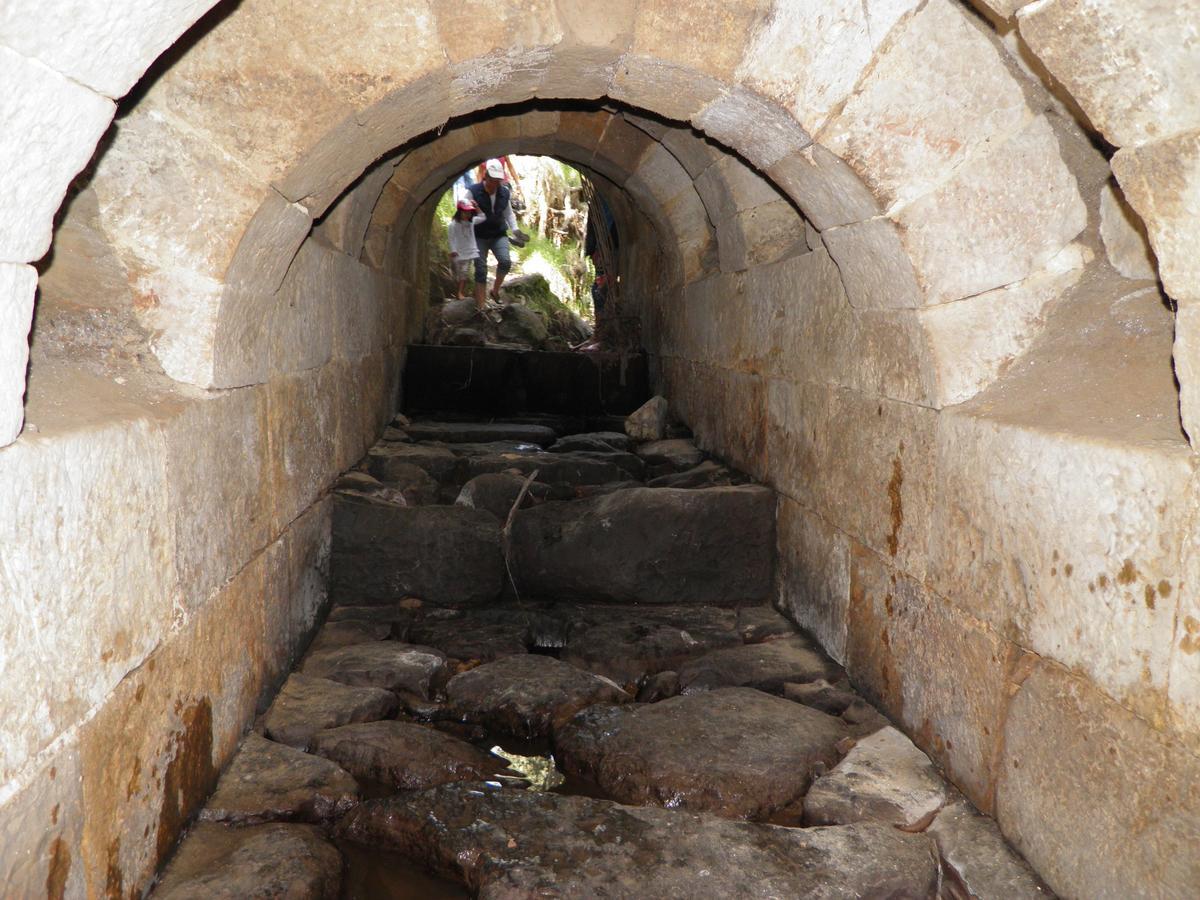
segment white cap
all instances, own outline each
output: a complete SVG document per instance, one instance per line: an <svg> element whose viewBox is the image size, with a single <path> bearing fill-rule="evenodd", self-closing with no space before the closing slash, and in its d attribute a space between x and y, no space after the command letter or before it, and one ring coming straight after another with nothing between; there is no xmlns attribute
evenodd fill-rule
<svg viewBox="0 0 1200 900"><path fill-rule="evenodd" d="M488 177L499 179L504 179L504 172L502 164L498 159L491 159L486 162L486 173Z"/></svg>

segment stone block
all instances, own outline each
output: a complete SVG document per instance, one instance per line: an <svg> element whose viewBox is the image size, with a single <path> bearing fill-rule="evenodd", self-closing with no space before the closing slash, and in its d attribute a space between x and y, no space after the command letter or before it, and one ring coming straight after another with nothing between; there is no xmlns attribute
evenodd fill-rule
<svg viewBox="0 0 1200 900"><path fill-rule="evenodd" d="M721 80L730 80L743 56L747 39L770 12L770 0L756 0L717 8L705 0L653 0L638 4L632 53L658 58L667 63L694 68L697 72Z"/></svg>
<svg viewBox="0 0 1200 900"><path fill-rule="evenodd" d="M677 63L665 60L660 47L652 47L641 53L629 53L622 57L610 87L610 95L613 99L635 107L649 110L665 118L685 122L715 99L724 88L721 81L690 67L697 60L707 55L704 51L696 58ZM678 25L671 25L672 31L678 30Z"/></svg>
<svg viewBox="0 0 1200 900"><path fill-rule="evenodd" d="M810 632L833 659L844 666L846 659L846 640L850 582L849 569L849 542L846 536L820 517L785 495L780 495L777 510L778 576L777 606L800 626Z"/></svg>
<svg viewBox="0 0 1200 900"><path fill-rule="evenodd" d="M22 263L37 260L49 249L54 216L72 179L91 158L97 142L110 124L116 109L112 101L67 78L43 64L0 45L0 67L5 73L5 89L0 100L0 119L6 124L0 148L3 175L0 179L0 209L7 211L0 221L0 262ZM7 4L0 14L0 33L15 26L10 16L20 14Z"/></svg>
<svg viewBox="0 0 1200 900"><path fill-rule="evenodd" d="M1100 232L1109 263L1124 276L1135 279L1153 279L1157 277L1157 262L1149 244L1146 225L1125 199L1115 181L1110 181L1102 190L1100 198Z"/></svg>
<svg viewBox="0 0 1200 900"><path fill-rule="evenodd" d="M332 363L323 367L276 379L267 388L268 437L270 450L268 473L272 485L271 494L275 501L273 528L277 534L314 500L334 479L340 470L339 448L343 437L339 431L342 395L339 391L341 369Z"/></svg>
<svg viewBox="0 0 1200 900"><path fill-rule="evenodd" d="M599 99L605 96L620 60L620 51L606 47L578 46L572 44L560 44L546 66L535 93L538 98L575 100L586 99ZM607 17L607 11L604 17L592 16L594 22ZM539 148L531 147L529 152L534 152Z"/></svg>
<svg viewBox="0 0 1200 900"><path fill-rule="evenodd" d="M1179 588L1175 630L1167 680L1168 722L1171 733L1177 736L1190 753L1200 756L1200 589L1200 556L1197 530L1200 526L1193 517L1189 530L1184 536L1182 550L1182 582ZM1194 480L1188 491L1194 494L1196 487Z"/></svg>
<svg viewBox="0 0 1200 900"><path fill-rule="evenodd" d="M1055 134L1045 117L1039 116L1009 140L961 167L951 179L896 213L903 239L929 303L959 299L1017 281L1038 270L1063 249L1087 225L1087 213L1075 178L1062 159Z"/></svg>
<svg viewBox="0 0 1200 900"><path fill-rule="evenodd" d="M778 190L758 173L735 157L725 155L696 178L696 189L700 194L714 224L735 216L739 213L781 199Z"/></svg>
<svg viewBox="0 0 1200 900"><path fill-rule="evenodd" d="M916 280L912 262L903 246L894 223L888 219L880 217L845 226L827 229L821 235L824 245L837 265L850 305L857 309L915 308L923 305L924 298Z"/></svg>
<svg viewBox="0 0 1200 900"><path fill-rule="evenodd" d="M932 588L971 615L1039 654L1086 674L1112 696L1155 723L1163 724L1165 692L1178 597L1185 580L1179 552L1193 503L1187 490L1195 464L1185 444L1121 444L984 419L965 411L944 411L939 418L936 451L939 492L933 509L927 581Z"/></svg>
<svg viewBox="0 0 1200 900"><path fill-rule="evenodd" d="M914 579L891 568L879 555L855 545L851 551L846 667L852 683L916 741L979 808L990 811L994 781L993 763L1004 720L1010 672L1016 661L1016 647L953 608Z"/></svg>
<svg viewBox="0 0 1200 900"><path fill-rule="evenodd" d="M1012 700L1004 730L1004 749L996 794L996 815L1007 837L1059 895L1119 899L1151 892L1162 897L1189 897L1200 882L1200 860L1193 850L1200 841L1200 761L1128 711L1113 703L1087 681L1045 661L1037 665Z"/></svg>
<svg viewBox="0 0 1200 900"><path fill-rule="evenodd" d="M38 280L37 272L32 266L0 264L0 447L9 444L20 435L24 419L24 401L28 355L28 340Z"/></svg>
<svg viewBox="0 0 1200 900"><path fill-rule="evenodd" d="M788 200L780 198L774 201L745 211L718 227L719 255L721 268L726 271L738 271L771 264L787 258L808 252L803 219Z"/></svg>
<svg viewBox="0 0 1200 900"><path fill-rule="evenodd" d="M336 248L356 260L361 254L366 233L383 190L395 172L396 159L385 159L364 173L360 181L343 195L326 214L314 231Z"/></svg>
<svg viewBox="0 0 1200 900"><path fill-rule="evenodd" d="M903 22L845 104L814 137L855 169L886 207L903 205L936 189L948 174L972 156L1002 142L1022 128L1030 116L1022 90L996 48L960 6L947 0L935 0Z"/></svg>
<svg viewBox="0 0 1200 900"><path fill-rule="evenodd" d="M480 57L470 58L451 66L450 102L447 112L452 116L466 115L497 105L521 103L532 99L545 77L549 65L555 54L549 46L536 45L529 47L519 46Z"/></svg>
<svg viewBox="0 0 1200 900"><path fill-rule="evenodd" d="M680 162L694 179L698 179L705 170L716 161L726 158L721 150L712 142L690 128L680 127L673 127L666 130L660 140Z"/></svg>
<svg viewBox="0 0 1200 900"><path fill-rule="evenodd" d="M436 17L438 38L451 65L490 56L500 59L508 52L555 45L564 38L563 27L557 13L555 0L532 0L519 6L491 3L486 0L431 0Z"/></svg>
<svg viewBox="0 0 1200 900"><path fill-rule="evenodd" d="M270 341L267 362L271 374L289 374L322 366L329 360L333 351L335 320L352 299L358 299L358 293L338 278L341 260L346 256L312 240L306 240L294 258L278 294L269 298L271 302L263 312L270 325L265 331Z"/></svg>
<svg viewBox="0 0 1200 900"><path fill-rule="evenodd" d="M856 0L835 0L818 6L775 0L771 14L754 34L737 75L750 87L786 107L804 126L815 132L849 95L897 21L919 5L915 0L887 0L862 4Z"/></svg>
<svg viewBox="0 0 1200 900"><path fill-rule="evenodd" d="M666 207L686 192L695 192L692 180L683 167L668 150L651 139L647 139L649 143L645 151L639 155L631 172L629 190L642 190L659 205ZM607 143L602 152L611 158ZM614 132L615 126L610 126L609 133Z"/></svg>
<svg viewBox="0 0 1200 900"><path fill-rule="evenodd" d="M721 94L691 119L694 126L723 145L734 148L759 169L764 170L790 154L802 150L812 143L812 138L787 110L751 91L739 86L731 88Z"/></svg>
<svg viewBox="0 0 1200 900"><path fill-rule="evenodd" d="M804 149L787 155L766 169L766 174L798 204L806 217L820 230L867 219L880 214L879 205L868 188L853 170L823 146L814 143Z"/></svg>
<svg viewBox="0 0 1200 900"><path fill-rule="evenodd" d="M1092 123L1110 143L1121 147L1148 143L1200 126L1200 104L1190 86L1200 81L1200 57L1188 35L1194 35L1194 12L1184 4L1141 2L1132 4L1111 0L1053 0L1023 7L1018 13L1019 33L1039 59L1080 105Z"/></svg>

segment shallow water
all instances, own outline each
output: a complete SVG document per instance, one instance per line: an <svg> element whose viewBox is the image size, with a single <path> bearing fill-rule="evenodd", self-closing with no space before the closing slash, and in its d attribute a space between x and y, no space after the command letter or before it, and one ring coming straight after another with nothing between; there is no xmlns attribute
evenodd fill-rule
<svg viewBox="0 0 1200 900"><path fill-rule="evenodd" d="M349 842L339 842L346 865L340 900L461 900L471 897L470 892L461 884L433 875L404 857L394 853Z"/></svg>

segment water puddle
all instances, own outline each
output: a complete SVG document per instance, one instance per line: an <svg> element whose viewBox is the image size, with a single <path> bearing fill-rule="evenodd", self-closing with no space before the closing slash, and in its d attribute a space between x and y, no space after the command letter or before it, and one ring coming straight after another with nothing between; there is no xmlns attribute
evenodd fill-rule
<svg viewBox="0 0 1200 900"><path fill-rule="evenodd" d="M346 864L340 900L464 900L472 894L461 884L436 876L398 854L349 842L338 842Z"/></svg>

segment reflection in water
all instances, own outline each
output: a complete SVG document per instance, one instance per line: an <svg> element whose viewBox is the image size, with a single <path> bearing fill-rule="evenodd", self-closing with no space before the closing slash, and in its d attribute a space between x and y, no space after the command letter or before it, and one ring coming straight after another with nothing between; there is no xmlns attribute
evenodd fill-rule
<svg viewBox="0 0 1200 900"><path fill-rule="evenodd" d="M348 842L340 842L339 846L347 863L341 894L342 900L465 900L472 895L463 885L433 875L404 857L393 853Z"/></svg>
<svg viewBox="0 0 1200 900"><path fill-rule="evenodd" d="M521 774L529 783L529 790L544 792L553 790L565 782L565 778L557 769L552 758L548 756L524 756L510 752L499 746L492 746L491 752L507 760L511 768Z"/></svg>

